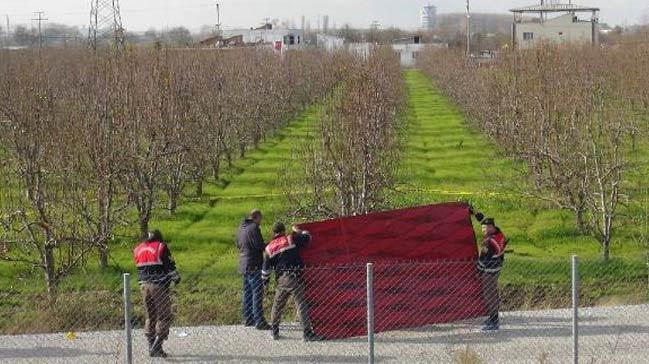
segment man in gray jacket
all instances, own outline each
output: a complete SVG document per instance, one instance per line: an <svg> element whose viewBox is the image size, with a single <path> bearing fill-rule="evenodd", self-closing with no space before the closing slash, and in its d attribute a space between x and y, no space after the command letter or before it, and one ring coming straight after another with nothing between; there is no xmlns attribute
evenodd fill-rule
<svg viewBox="0 0 649 364"><path fill-rule="evenodd" d="M261 274L265 244L261 234L260 226L262 219L262 214L260 210L254 209L250 214L240 225L236 234L236 244L239 251L239 266L238 271L243 277L242 308L243 324L246 326L254 326L259 330L269 330L270 326L265 319L263 313L263 284Z"/></svg>

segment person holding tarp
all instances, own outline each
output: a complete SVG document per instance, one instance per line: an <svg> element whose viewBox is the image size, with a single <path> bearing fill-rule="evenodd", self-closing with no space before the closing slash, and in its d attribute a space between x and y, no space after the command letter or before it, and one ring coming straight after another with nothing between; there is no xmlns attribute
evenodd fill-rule
<svg viewBox="0 0 649 364"><path fill-rule="evenodd" d="M284 309L289 297L293 296L298 308L303 329L303 337L306 342L323 340L313 332L309 315L309 310L305 295L305 287L302 275L304 265L298 251L311 241L309 233L301 230L294 226L290 235L286 235L286 227L282 222L276 222L273 227L274 239L265 247L262 276L266 286L274 269L276 274L277 284L272 311L271 327L273 340L279 340L279 326Z"/></svg>
<svg viewBox="0 0 649 364"><path fill-rule="evenodd" d="M480 212L475 212L471 208L470 211L482 225L483 239L478 261L478 267L483 287L483 295L485 302L488 317L484 324L483 331L495 331L499 330L499 314L500 300L498 288L498 279L503 266L505 250L507 241L502 231L497 227L493 218L485 218L484 214Z"/></svg>
<svg viewBox="0 0 649 364"><path fill-rule="evenodd" d="M141 290L146 318L144 332L149 344L149 353L151 357L168 357L163 348L163 343L168 337L172 319L170 285L173 281L177 286L182 279L176 270L176 266L168 246L164 243L161 231L155 230L148 233L147 239L136 246L133 253L138 272L138 280Z"/></svg>
<svg viewBox="0 0 649 364"><path fill-rule="evenodd" d="M239 262L238 271L243 276L242 308L243 324L246 326L253 326L259 330L269 330L270 326L264 318L263 307L263 285L261 277L261 272L263 261L263 253L266 246L261 234L260 225L263 217L260 210L254 209L241 223L236 233L236 245L239 251Z"/></svg>

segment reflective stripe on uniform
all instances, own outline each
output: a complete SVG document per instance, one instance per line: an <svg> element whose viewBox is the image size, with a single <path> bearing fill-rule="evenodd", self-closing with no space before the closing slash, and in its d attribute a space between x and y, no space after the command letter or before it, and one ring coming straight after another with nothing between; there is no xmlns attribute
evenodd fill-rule
<svg viewBox="0 0 649 364"><path fill-rule="evenodd" d="M143 242L135 248L134 253L134 259L137 267L161 266L163 265L162 258L162 253L164 248L164 244L160 242Z"/></svg>
<svg viewBox="0 0 649 364"><path fill-rule="evenodd" d="M296 248L296 246L293 242L292 236L282 236L273 240L269 243L265 249L267 255L271 259L277 255L288 250Z"/></svg>

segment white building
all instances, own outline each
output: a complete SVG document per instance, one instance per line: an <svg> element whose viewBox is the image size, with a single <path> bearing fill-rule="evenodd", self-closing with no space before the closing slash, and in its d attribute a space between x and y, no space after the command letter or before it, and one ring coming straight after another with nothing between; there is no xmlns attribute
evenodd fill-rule
<svg viewBox="0 0 649 364"><path fill-rule="evenodd" d="M286 50L298 48L302 46L304 41L304 34L303 30L297 29L274 29L269 23L265 26L254 29L239 29L223 30L223 38L228 38L241 36L244 44L268 44L273 46L277 50Z"/></svg>
<svg viewBox="0 0 649 364"><path fill-rule="evenodd" d="M422 44L393 44L392 47L395 52L399 55L400 61L402 67L412 67L416 65L417 59L421 53L428 45Z"/></svg>
<svg viewBox="0 0 649 364"><path fill-rule="evenodd" d="M429 5L422 7L420 11L420 24L422 29L430 31L433 31L437 25L437 8L429 4Z"/></svg>
<svg viewBox="0 0 649 364"><path fill-rule="evenodd" d="M510 10L514 15L514 20L512 28L512 46L519 49L528 49L544 42L561 43L590 43L595 45L599 44L599 8L569 4L545 4L512 9Z"/></svg>
<svg viewBox="0 0 649 364"><path fill-rule="evenodd" d="M323 34L317 34L317 43L318 47L322 48L330 52L343 48L345 44L345 38L339 36Z"/></svg>

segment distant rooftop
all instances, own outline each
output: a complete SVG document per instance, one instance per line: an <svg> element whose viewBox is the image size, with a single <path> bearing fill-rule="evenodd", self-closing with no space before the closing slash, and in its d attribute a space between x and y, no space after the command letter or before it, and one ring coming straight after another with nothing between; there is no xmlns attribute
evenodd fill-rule
<svg viewBox="0 0 649 364"><path fill-rule="evenodd" d="M517 13L528 13L551 12L585 12L600 11L600 9L596 7L585 6L570 4L545 4L543 5L537 5L510 9L510 12Z"/></svg>

